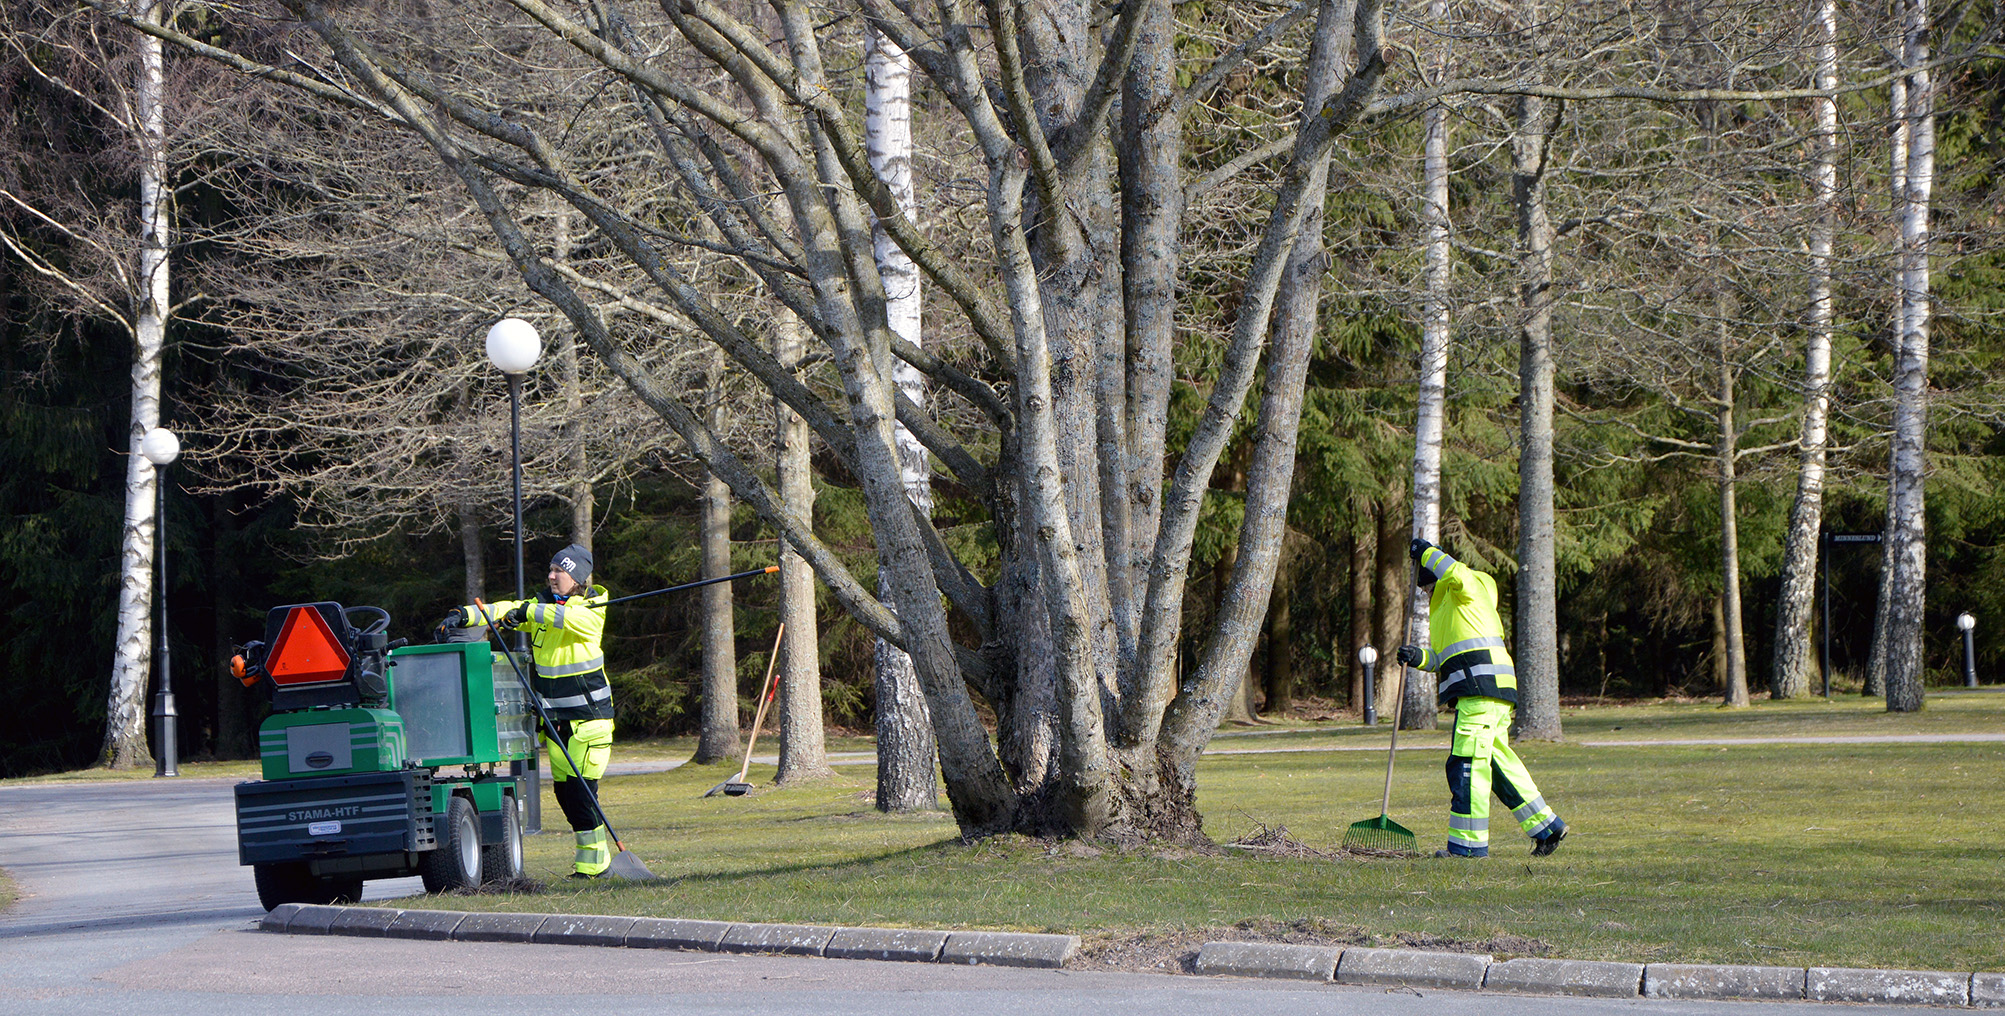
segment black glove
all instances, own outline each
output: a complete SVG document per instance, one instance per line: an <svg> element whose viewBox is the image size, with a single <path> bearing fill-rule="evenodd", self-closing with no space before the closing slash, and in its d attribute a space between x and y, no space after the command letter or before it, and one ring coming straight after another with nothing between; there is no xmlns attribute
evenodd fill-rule
<svg viewBox="0 0 2005 1016"><path fill-rule="evenodd" d="M463 608L456 607L447 613L437 626L441 629L451 629L468 627L468 620Z"/></svg>
<svg viewBox="0 0 2005 1016"><path fill-rule="evenodd" d="M526 622L528 615L528 606L526 603L517 605L499 619L499 623L502 627L512 630Z"/></svg>
<svg viewBox="0 0 2005 1016"><path fill-rule="evenodd" d="M1424 658L1422 652L1418 647L1411 645L1403 645L1396 652L1395 657L1398 662L1407 666L1418 666Z"/></svg>
<svg viewBox="0 0 2005 1016"><path fill-rule="evenodd" d="M1409 551L1411 559L1418 564L1427 550L1432 549L1436 546L1423 538L1413 538L1410 543Z"/></svg>

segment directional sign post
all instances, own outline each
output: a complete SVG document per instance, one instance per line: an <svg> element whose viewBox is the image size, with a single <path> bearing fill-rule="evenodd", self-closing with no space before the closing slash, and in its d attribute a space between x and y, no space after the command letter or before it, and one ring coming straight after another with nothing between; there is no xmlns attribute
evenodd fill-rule
<svg viewBox="0 0 2005 1016"><path fill-rule="evenodd" d="M1876 545L1882 542L1882 533L1835 533L1825 532L1824 536L1825 546L1822 561L1824 603L1823 608L1823 648L1821 665L1823 690L1823 697L1830 698L1831 636L1831 599L1830 560L1834 549L1840 545Z"/></svg>

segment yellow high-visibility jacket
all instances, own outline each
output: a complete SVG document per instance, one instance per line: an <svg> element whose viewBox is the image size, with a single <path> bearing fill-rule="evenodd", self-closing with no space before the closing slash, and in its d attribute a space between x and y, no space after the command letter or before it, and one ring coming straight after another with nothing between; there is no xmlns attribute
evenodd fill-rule
<svg viewBox="0 0 2005 1016"><path fill-rule="evenodd" d="M1508 651L1502 623L1497 610L1497 585L1492 577L1457 561L1436 546L1428 548L1418 563L1437 577L1430 600L1429 625L1430 643L1418 668L1438 674L1437 700L1446 704L1467 696L1482 696L1517 703L1517 689L1514 665Z"/></svg>
<svg viewBox="0 0 2005 1016"><path fill-rule="evenodd" d="M605 627L607 590L595 584L588 589L557 602L538 600L502 601L485 605L486 614L498 625L505 614L526 604L526 621L518 628L530 636L534 673L531 683L552 720L611 719L614 715L612 692L606 676L602 639ZM461 608L472 623L480 623L481 613L473 604Z"/></svg>

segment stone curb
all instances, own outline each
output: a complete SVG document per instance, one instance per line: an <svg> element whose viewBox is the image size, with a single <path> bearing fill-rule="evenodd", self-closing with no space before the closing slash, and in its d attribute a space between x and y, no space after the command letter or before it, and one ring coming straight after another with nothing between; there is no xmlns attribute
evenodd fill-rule
<svg viewBox="0 0 2005 1016"><path fill-rule="evenodd" d="M1491 961L1490 955L1354 947L1344 949L1335 972L1336 983L1359 985L1387 985L1468 990L1479 990Z"/></svg>
<svg viewBox="0 0 2005 1016"><path fill-rule="evenodd" d="M2005 1008L2005 973L1677 964L1639 964L1528 958L1495 961L1488 955L1390 949L1213 941L1200 948L1198 974L1426 988L1615 997L1740 1001L1783 1000ZM256 926L266 932L437 940L512 942L792 954L827 957L1061 968L1079 952L1078 936L978 931L954 932L572 915L485 913L285 904L265 915Z"/></svg>
<svg viewBox="0 0 2005 1016"><path fill-rule="evenodd" d="M1802 1000L1804 996L1805 969L1761 966L1666 964L1649 964L1645 969L1643 992L1644 997L1668 999L1758 1000Z"/></svg>
<svg viewBox="0 0 2005 1016"><path fill-rule="evenodd" d="M977 931L949 933L939 956L941 962L1048 968L1060 968L1077 953L1080 943L1079 936Z"/></svg>
<svg viewBox="0 0 2005 1016"><path fill-rule="evenodd" d="M928 962L938 959L949 934L940 931L862 928L842 928L837 931L827 944L823 954L827 958Z"/></svg>
<svg viewBox="0 0 2005 1016"><path fill-rule="evenodd" d="M1390 985L1619 998L1810 1001L1936 1005L1981 1008L2005 1008L2005 974L1716 965L1622 963L1529 958L1493 961L1489 956L1385 949L1318 947L1236 942L1209 942L1200 949L1196 973L1207 975L1322 980L1310 964L1328 955L1336 960L1335 983L1363 985Z"/></svg>
<svg viewBox="0 0 2005 1016"><path fill-rule="evenodd" d="M1965 1006L1969 1004L1971 982L1974 975L1921 971L1808 968L1806 980L1805 997L1813 1001L1868 1002Z"/></svg>
<svg viewBox="0 0 2005 1016"><path fill-rule="evenodd" d="M732 924L716 947L719 951L742 953L770 953L794 955L821 956L837 929L831 927L776 924Z"/></svg>
<svg viewBox="0 0 2005 1016"><path fill-rule="evenodd" d="M283 933L330 934L436 940L537 943L674 949L1057 968L1077 953L1078 936L992 932L953 932L907 929L846 928L670 919L515 913L481 913L284 904L260 919L258 930Z"/></svg>
<svg viewBox="0 0 2005 1016"><path fill-rule="evenodd" d="M1994 1008L2005 1007L2005 973L1973 973L1969 989L1971 1007Z"/></svg>
<svg viewBox="0 0 2005 1016"><path fill-rule="evenodd" d="M1489 964L1483 984L1485 990L1541 994L1575 995L1615 998L1631 998L1639 996L1645 969L1644 964L1535 958L1518 958Z"/></svg>
<svg viewBox="0 0 2005 1016"><path fill-rule="evenodd" d="M1329 983L1333 978L1342 951L1342 947L1246 942L1209 942L1202 946L1196 961L1196 973L1203 975L1289 978Z"/></svg>

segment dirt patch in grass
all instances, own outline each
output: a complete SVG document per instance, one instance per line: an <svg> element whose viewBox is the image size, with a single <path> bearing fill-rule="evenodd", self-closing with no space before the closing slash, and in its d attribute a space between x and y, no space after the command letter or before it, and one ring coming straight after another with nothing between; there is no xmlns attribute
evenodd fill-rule
<svg viewBox="0 0 2005 1016"><path fill-rule="evenodd" d="M1430 934L1404 932L1377 936L1357 927L1319 919L1294 921L1246 920L1232 925L1185 929L1133 930L1116 929L1082 936L1080 953L1067 969L1157 973L1195 973L1198 951L1207 942L1226 941L1308 945L1422 949L1440 952L1485 953L1500 956L1543 956L1549 954L1552 946L1538 939L1507 935L1481 940L1459 940Z"/></svg>

